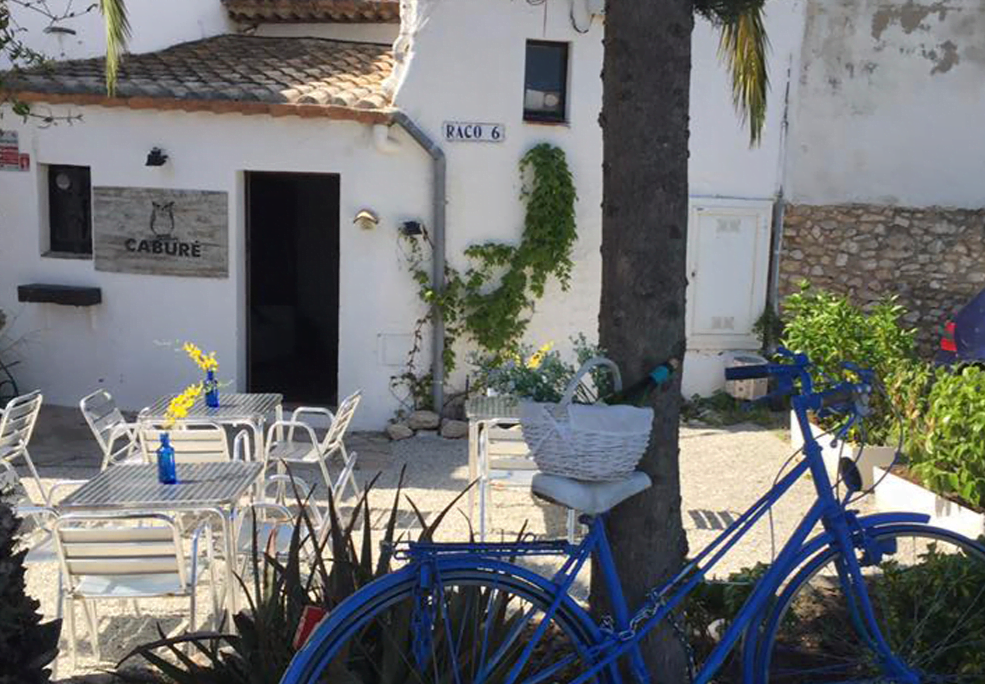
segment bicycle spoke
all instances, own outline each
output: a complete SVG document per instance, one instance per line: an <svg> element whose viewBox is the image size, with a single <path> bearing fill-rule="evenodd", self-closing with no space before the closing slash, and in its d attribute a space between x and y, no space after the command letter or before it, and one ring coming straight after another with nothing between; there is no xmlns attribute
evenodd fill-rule
<svg viewBox="0 0 985 684"><path fill-rule="evenodd" d="M913 524L879 532L880 538L896 542L878 563L862 567L862 585L852 590L867 590L876 624L894 656L891 660L875 652L871 642L857 635L849 618L846 599L839 582L833 580L838 562L837 551L825 552L790 585L783 605L776 605L765 642L771 648L763 663L764 680L770 684L847 684L851 682L878 682L897 684L903 676L894 674L900 665L919 675L921 682L966 684L985 683L985 550L959 535Z"/></svg>

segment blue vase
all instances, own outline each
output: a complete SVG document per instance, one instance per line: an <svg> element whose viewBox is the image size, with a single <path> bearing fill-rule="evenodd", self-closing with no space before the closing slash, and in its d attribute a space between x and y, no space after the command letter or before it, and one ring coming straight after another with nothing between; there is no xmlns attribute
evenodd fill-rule
<svg viewBox="0 0 985 684"><path fill-rule="evenodd" d="M165 484L174 484L178 482L176 472L175 453L167 433L161 433L160 440L160 445L157 451L158 478L160 483Z"/></svg>
<svg viewBox="0 0 985 684"><path fill-rule="evenodd" d="M207 377L205 383L205 398L207 406L213 408L219 408L219 390L218 383L212 370L208 370L207 373Z"/></svg>

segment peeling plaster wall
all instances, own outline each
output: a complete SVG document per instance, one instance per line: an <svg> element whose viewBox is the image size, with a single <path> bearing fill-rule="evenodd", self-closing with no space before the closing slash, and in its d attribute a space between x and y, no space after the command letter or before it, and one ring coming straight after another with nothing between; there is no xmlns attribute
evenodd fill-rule
<svg viewBox="0 0 985 684"><path fill-rule="evenodd" d="M859 202L919 207L934 205L973 207L985 206L985 137L981 130L985 117L985 3L980 0L950 0L935 3L865 0L808 0L800 77L793 108L788 159L788 195L795 202L814 205Z"/></svg>

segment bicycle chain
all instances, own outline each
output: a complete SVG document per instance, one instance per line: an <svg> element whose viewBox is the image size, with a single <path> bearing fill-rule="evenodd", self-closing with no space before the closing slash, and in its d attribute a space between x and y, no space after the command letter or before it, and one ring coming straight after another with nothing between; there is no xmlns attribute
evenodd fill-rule
<svg viewBox="0 0 985 684"><path fill-rule="evenodd" d="M651 619L662 609L667 606L665 600L656 592L649 592L644 605L633 617L627 629L617 632L613 618L609 615L604 616L600 621L600 630L602 634L613 636L620 641L629 641L635 638L643 624ZM687 659L687 674L689 684L694 682L696 667L694 652L683 626L672 611L668 611L667 617L675 636L684 649Z"/></svg>

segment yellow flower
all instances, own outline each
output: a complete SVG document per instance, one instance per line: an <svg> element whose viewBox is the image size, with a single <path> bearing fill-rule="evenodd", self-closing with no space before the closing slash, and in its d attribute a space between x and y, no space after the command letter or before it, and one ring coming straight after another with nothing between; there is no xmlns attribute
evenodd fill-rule
<svg viewBox="0 0 985 684"><path fill-rule="evenodd" d="M182 348L186 353L202 370L207 371L211 370L214 371L218 369L218 363L216 357L216 352L214 351L207 355L203 353L201 349L191 342L186 342Z"/></svg>
<svg viewBox="0 0 985 684"><path fill-rule="evenodd" d="M537 369L541 364L545 356L553 349L554 343L552 342L548 342L538 349L529 359L526 364L527 368L532 369Z"/></svg>
<svg viewBox="0 0 985 684"><path fill-rule="evenodd" d="M171 400L165 414L166 416L165 427L170 428L176 421L187 417L189 409L190 409L202 392L202 383L196 383L189 386L182 392Z"/></svg>

